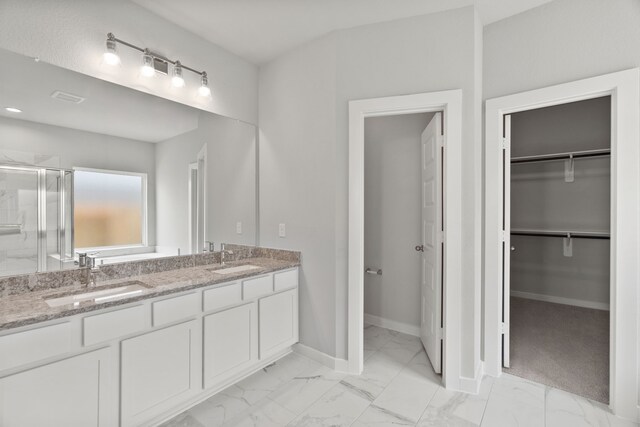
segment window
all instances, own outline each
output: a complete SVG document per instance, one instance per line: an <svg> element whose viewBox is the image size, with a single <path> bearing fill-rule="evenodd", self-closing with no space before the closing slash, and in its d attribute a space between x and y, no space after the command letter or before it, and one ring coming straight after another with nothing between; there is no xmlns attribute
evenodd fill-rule
<svg viewBox="0 0 640 427"><path fill-rule="evenodd" d="M96 170L76 169L74 173L74 236L76 248L90 248L146 245L146 174L140 174L123 172Z"/></svg>

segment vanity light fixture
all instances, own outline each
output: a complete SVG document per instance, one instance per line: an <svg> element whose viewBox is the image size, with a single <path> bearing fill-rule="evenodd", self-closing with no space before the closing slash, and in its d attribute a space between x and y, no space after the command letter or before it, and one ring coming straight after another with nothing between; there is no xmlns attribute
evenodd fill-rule
<svg viewBox="0 0 640 427"><path fill-rule="evenodd" d="M148 50L145 50L142 57L142 65L140 71L141 75L145 77L153 77L155 74L154 61L151 55Z"/></svg>
<svg viewBox="0 0 640 427"><path fill-rule="evenodd" d="M104 62L109 65L120 65L121 61L119 56L117 52L117 46L115 38L112 33L109 33L106 43L106 50L103 55Z"/></svg>
<svg viewBox="0 0 640 427"><path fill-rule="evenodd" d="M176 61L176 62L173 68L173 76L171 81L173 86L177 88L181 88L185 86L185 81L182 74L182 67L180 61Z"/></svg>
<svg viewBox="0 0 640 427"><path fill-rule="evenodd" d="M14 107L5 107L5 110L12 113L20 113L23 111L19 109Z"/></svg>
<svg viewBox="0 0 640 427"><path fill-rule="evenodd" d="M113 33L107 33L106 50L104 54L104 62L109 65L119 65L121 62L117 50L117 44L123 45L138 51L142 54L142 64L140 72L143 77L153 77L158 73L167 75L169 70L169 66L173 67L171 74L171 85L177 88L181 88L186 86L183 71L187 70L200 76L201 84L197 91L198 95L202 97L211 97L211 91L208 85L208 77L206 71L199 71L190 67L186 66L177 60L172 60L157 53L153 52L146 48L142 48L122 40L115 37Z"/></svg>
<svg viewBox="0 0 640 427"><path fill-rule="evenodd" d="M203 71L201 78L201 85L198 89L198 95L202 97L210 97L211 95L211 90L208 85L208 80L207 73Z"/></svg>

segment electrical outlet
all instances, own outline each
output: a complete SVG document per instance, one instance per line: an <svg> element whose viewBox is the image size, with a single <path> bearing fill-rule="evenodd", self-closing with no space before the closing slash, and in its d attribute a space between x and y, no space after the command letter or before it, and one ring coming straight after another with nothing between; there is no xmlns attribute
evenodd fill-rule
<svg viewBox="0 0 640 427"><path fill-rule="evenodd" d="M238 234L242 234L242 222L237 222L236 225L236 233Z"/></svg>
<svg viewBox="0 0 640 427"><path fill-rule="evenodd" d="M284 223L280 223L279 226L279 237L283 238L286 237L286 228Z"/></svg>

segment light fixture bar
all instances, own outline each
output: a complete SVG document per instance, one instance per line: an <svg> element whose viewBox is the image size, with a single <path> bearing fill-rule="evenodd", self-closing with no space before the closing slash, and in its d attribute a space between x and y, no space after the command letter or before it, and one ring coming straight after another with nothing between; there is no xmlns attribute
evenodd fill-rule
<svg viewBox="0 0 640 427"><path fill-rule="evenodd" d="M153 57L169 63L174 66L179 63L180 67L184 70L187 70L201 76L206 75L206 71L200 71L182 64L179 60L172 60L164 56L151 51L148 49L140 47L120 39L116 38L114 34L110 32L107 35L107 39L128 47L138 51L144 54L148 54Z"/></svg>

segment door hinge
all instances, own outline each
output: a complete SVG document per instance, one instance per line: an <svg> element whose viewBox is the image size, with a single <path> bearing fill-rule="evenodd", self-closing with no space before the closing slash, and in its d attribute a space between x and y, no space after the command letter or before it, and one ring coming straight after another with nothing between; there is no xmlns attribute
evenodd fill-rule
<svg viewBox="0 0 640 427"><path fill-rule="evenodd" d="M500 333L503 334L509 334L509 326L508 324L503 322L503 323L500 324Z"/></svg>
<svg viewBox="0 0 640 427"><path fill-rule="evenodd" d="M506 242L506 240L507 234L505 230L501 230L500 234L500 238L502 242Z"/></svg>
<svg viewBox="0 0 640 427"><path fill-rule="evenodd" d="M443 339L444 333L443 328L441 327L439 327L436 332L436 339Z"/></svg>
<svg viewBox="0 0 640 427"><path fill-rule="evenodd" d="M502 149L507 149L508 147L508 140L507 138L503 138L502 141Z"/></svg>

